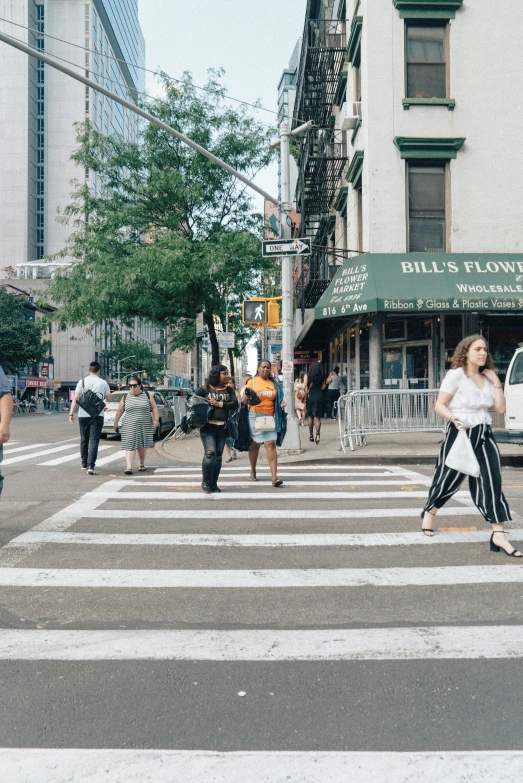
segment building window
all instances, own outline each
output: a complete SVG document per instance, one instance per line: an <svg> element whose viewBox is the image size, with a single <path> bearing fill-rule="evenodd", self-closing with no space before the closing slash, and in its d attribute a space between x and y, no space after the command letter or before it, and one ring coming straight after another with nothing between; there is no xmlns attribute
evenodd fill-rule
<svg viewBox="0 0 523 783"><path fill-rule="evenodd" d="M409 252L446 252L446 163L430 165L424 162L408 163L408 204L409 214L408 237L408 246Z"/></svg>
<svg viewBox="0 0 523 783"><path fill-rule="evenodd" d="M447 98L447 32L446 25L415 25L407 24L406 29L406 61L407 65L406 82L406 98L430 99L431 98Z"/></svg>

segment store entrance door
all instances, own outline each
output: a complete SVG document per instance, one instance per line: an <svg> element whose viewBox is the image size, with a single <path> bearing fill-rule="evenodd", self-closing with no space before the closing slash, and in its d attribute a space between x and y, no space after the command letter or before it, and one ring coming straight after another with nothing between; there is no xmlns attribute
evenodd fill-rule
<svg viewBox="0 0 523 783"><path fill-rule="evenodd" d="M432 388L433 377L432 366L432 347L430 342L417 342L415 343L406 343L400 346L384 347L383 352L383 384L385 389L425 389Z"/></svg>

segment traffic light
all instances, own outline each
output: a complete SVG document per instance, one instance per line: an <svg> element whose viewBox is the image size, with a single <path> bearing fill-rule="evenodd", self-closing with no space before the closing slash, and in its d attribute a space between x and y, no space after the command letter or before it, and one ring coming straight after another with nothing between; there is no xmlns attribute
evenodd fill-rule
<svg viewBox="0 0 523 783"><path fill-rule="evenodd" d="M278 327L280 324L280 310L278 302L274 299L260 298L248 300L243 301L242 310L242 318L243 322L255 327Z"/></svg>

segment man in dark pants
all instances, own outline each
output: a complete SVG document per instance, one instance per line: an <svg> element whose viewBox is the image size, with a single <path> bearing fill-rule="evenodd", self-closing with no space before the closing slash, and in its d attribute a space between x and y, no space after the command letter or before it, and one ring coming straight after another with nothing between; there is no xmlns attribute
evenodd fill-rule
<svg viewBox="0 0 523 783"><path fill-rule="evenodd" d="M11 392L11 388L2 368L0 366L0 463L3 459L3 444L8 442L10 438L10 423L13 410L13 398ZM0 493L1 495L3 484L3 477L0 472Z"/></svg>
<svg viewBox="0 0 523 783"><path fill-rule="evenodd" d="M91 475L95 475L95 468L100 438L104 421L103 415L93 417L79 406L79 420L81 439L80 447L82 467ZM82 394L89 389L98 394L102 395L106 401L111 401L112 397L109 386L106 381L100 378L100 363L92 362L89 366L89 375L78 383L75 392L75 396L72 403L69 418L70 423L74 424L74 411Z"/></svg>

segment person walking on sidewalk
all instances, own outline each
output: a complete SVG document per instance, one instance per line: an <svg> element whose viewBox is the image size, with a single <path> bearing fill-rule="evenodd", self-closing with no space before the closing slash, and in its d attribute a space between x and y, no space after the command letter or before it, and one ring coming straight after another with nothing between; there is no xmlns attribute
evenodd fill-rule
<svg viewBox="0 0 523 783"><path fill-rule="evenodd" d="M9 441L10 437L10 424L13 412L13 397L11 391L11 387L7 378L2 368L0 366L0 464L3 460L3 445ZM3 477L0 471L0 496L3 488Z"/></svg>
<svg viewBox="0 0 523 783"><path fill-rule="evenodd" d="M113 428L117 433L120 419L123 419L120 427L121 435L121 448L126 454L126 464L125 475L132 475L134 460L137 452L139 460L139 472L145 472L145 460L148 449L153 447L154 441L154 429L159 428L159 414L154 395L150 395L143 387L141 379L136 376L131 376L129 380L129 393L121 398L115 417Z"/></svg>
<svg viewBox="0 0 523 783"><path fill-rule="evenodd" d="M323 392L325 388L325 376L323 368L320 362L314 362L311 366L308 373L308 384L307 409L309 433L309 441L314 442L318 445L320 443L321 417L324 411ZM316 430L316 436L313 435L313 425Z"/></svg>
<svg viewBox="0 0 523 783"><path fill-rule="evenodd" d="M277 476L277 460L276 443L278 435L282 430L283 422L282 410L286 405L281 384L272 377L271 370L271 365L268 360L263 360L258 365L257 375L247 383L242 398L242 403L249 406L249 422L251 437L249 456L251 468L250 481L257 481L256 472L256 467L259 454L260 444L264 444L271 473L273 487L279 487L283 484L283 480Z"/></svg>
<svg viewBox="0 0 523 783"><path fill-rule="evenodd" d="M81 468L87 470L87 474L94 475L99 443L104 421L103 410L99 416L92 416L79 406L78 416L81 440L80 446L81 462ZM110 402L112 398L109 385L100 376L101 365L96 361L89 364L89 374L78 383L75 391L75 395L70 408L69 421L74 425L74 412L79 400L86 391L90 390Z"/></svg>
<svg viewBox="0 0 523 783"><path fill-rule="evenodd" d="M202 463L202 489L206 494L221 492L217 484L222 465L222 458L227 436L227 423L230 412L238 408L238 402L234 388L229 385L230 378L229 371L226 366L220 364L212 367L204 385L195 392L197 396L205 398L213 408L212 413L207 424L200 428L200 435L204 449L204 455Z"/></svg>
<svg viewBox="0 0 523 783"><path fill-rule="evenodd" d="M300 422L300 426L304 426L305 422L307 393L308 378L306 373L302 370L299 375L294 384L295 400L295 408Z"/></svg>
<svg viewBox="0 0 523 783"><path fill-rule="evenodd" d="M340 396L342 380L341 376L339 374L339 368L337 365L331 372L326 380L327 391L326 398L326 417L332 419L336 419L336 417L333 413L336 403Z"/></svg>
<svg viewBox="0 0 523 783"><path fill-rule="evenodd" d="M438 509L442 507L460 487L465 475L445 465L445 460L461 428L465 427L480 468L480 475L476 478L469 475L469 487L473 501L482 515L493 526L489 549L496 552L502 550L509 556L521 558L521 553L515 550L506 538L503 524L511 520L510 510L502 490L501 463L498 448L491 429L490 407L503 415L506 405L502 386L494 369L492 358L485 339L479 335L473 335L463 339L458 345L453 355L452 366L441 384L435 407L436 412L448 421L427 501L422 512L422 532L429 537L434 535L433 523Z"/></svg>

